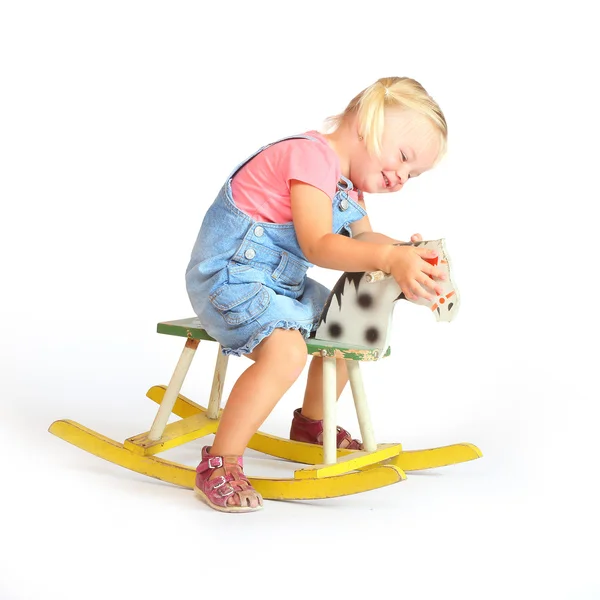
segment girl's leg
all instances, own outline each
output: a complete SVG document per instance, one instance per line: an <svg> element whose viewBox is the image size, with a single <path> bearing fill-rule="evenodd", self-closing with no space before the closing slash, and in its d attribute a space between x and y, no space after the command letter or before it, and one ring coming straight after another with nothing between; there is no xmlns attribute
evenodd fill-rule
<svg viewBox="0 0 600 600"><path fill-rule="evenodd" d="M323 433L323 359L319 357L314 357L310 366L303 405L301 409L295 411L290 430L290 439L311 443L322 443L320 440ZM348 380L348 373L345 359L336 359L336 400L339 398ZM350 433L341 427L337 427L337 447L358 450L363 448L361 441L353 439Z"/></svg>
<svg viewBox="0 0 600 600"><path fill-rule="evenodd" d="M319 357L313 357L309 370L305 394L301 414L309 419L318 420L323 420L323 359ZM336 359L336 398L339 398L348 380L348 374L345 359Z"/></svg>
<svg viewBox="0 0 600 600"><path fill-rule="evenodd" d="M306 343L299 332L295 330L276 329L269 337L262 341L248 357L255 361L237 380L225 405L211 451L212 455L242 455L250 439L256 432L281 398L297 379L304 369L307 359Z"/></svg>
<svg viewBox="0 0 600 600"><path fill-rule="evenodd" d="M295 330L276 329L269 337L262 341L248 357L254 360L254 364L244 371L235 383L224 408L214 440L209 452L213 456L242 456L250 439L256 432L281 398L297 379L304 369L307 358L306 344L301 334ZM210 480L225 474L224 468L216 468L211 472ZM228 506L240 505L238 494L233 494L228 500Z"/></svg>

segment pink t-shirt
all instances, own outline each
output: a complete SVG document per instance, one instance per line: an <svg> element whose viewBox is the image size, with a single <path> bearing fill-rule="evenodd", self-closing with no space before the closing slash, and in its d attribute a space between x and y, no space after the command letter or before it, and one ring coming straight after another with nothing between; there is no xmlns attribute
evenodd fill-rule
<svg viewBox="0 0 600 600"><path fill-rule="evenodd" d="M262 151L239 170L232 180L233 199L237 207L255 220L263 222L288 223L292 221L290 192L291 180L298 180L318 188L331 198L335 195L341 174L341 169L338 157L322 135L315 131L306 132L316 140L302 139L293 139L279 142ZM358 193L354 190L349 195L356 201Z"/></svg>

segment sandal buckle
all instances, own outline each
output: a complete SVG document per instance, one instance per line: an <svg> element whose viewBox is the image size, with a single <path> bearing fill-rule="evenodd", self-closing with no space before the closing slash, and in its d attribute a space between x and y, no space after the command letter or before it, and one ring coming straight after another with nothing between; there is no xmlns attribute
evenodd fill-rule
<svg viewBox="0 0 600 600"><path fill-rule="evenodd" d="M215 457L209 457L207 463L208 461L208 467L211 469L219 468L223 466L223 464L222 457L218 456L213 456ZM217 461L215 462L213 464L213 461Z"/></svg>
<svg viewBox="0 0 600 600"><path fill-rule="evenodd" d="M213 490L222 487L227 481L225 477L221 476L213 479L212 482L219 482L217 483L213 483L212 488Z"/></svg>
<svg viewBox="0 0 600 600"><path fill-rule="evenodd" d="M215 483L213 484L212 489L214 491L218 490L219 497L227 497L235 493L235 491L231 485L228 485L228 489L219 489L229 482L227 480L223 475L219 477L214 479Z"/></svg>

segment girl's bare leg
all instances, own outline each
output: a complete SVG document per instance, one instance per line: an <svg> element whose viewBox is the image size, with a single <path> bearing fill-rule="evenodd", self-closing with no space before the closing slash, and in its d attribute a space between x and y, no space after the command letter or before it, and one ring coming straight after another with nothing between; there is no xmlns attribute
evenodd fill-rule
<svg viewBox="0 0 600 600"><path fill-rule="evenodd" d="M281 398L297 379L304 369L307 359L306 344L301 334L295 330L276 329L271 335L263 340L248 357L254 360L254 364L244 371L233 386L220 419L214 441L210 449L210 454L216 456L242 456L251 438L256 432ZM224 474L224 468L216 468L209 478L219 477ZM237 494L233 494L228 501L229 505L239 505Z"/></svg>
<svg viewBox="0 0 600 600"><path fill-rule="evenodd" d="M248 357L255 361L237 380L225 405L210 453L214 455L230 455L241 456L246 448L250 439L256 432L285 393L297 379L304 369L307 359L306 344L299 331L277 329L256 348Z"/></svg>

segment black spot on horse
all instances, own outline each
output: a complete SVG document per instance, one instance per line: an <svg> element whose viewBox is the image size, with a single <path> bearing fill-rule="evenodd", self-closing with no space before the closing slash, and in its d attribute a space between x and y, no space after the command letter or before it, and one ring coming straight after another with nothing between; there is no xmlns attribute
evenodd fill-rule
<svg viewBox="0 0 600 600"><path fill-rule="evenodd" d="M452 309L453 305L452 301L451 303L449 303L447 308L449 312Z"/></svg>
<svg viewBox="0 0 600 600"><path fill-rule="evenodd" d="M374 343L378 341L380 336L379 331L376 327L371 327L366 330L365 335L366 340L371 343Z"/></svg>
<svg viewBox="0 0 600 600"><path fill-rule="evenodd" d="M342 333L342 328L340 324L338 323L333 323L329 326L328 330L331 337L335 339L340 337Z"/></svg>
<svg viewBox="0 0 600 600"><path fill-rule="evenodd" d="M362 293L357 297L357 302L360 307L364 309L368 309L372 306L373 302L373 297L368 293Z"/></svg>

